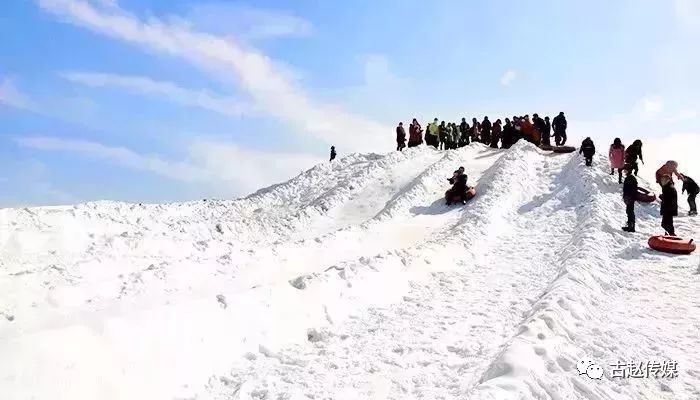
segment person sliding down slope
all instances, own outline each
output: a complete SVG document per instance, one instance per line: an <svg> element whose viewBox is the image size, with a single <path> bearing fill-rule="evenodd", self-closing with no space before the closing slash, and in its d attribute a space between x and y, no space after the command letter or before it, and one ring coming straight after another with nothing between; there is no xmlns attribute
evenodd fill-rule
<svg viewBox="0 0 700 400"><path fill-rule="evenodd" d="M454 185L456 183L457 179L460 175L466 175L464 174L465 168L461 166L458 169L453 172L453 176L452 177L447 179L448 180L450 184Z"/></svg>
<svg viewBox="0 0 700 400"><path fill-rule="evenodd" d="M590 137L583 140L579 153L579 154L583 154L585 158L586 166L592 166L592 159L595 153L595 146L593 142Z"/></svg>
<svg viewBox="0 0 700 400"><path fill-rule="evenodd" d="M449 207L449 205L453 204L455 198L459 198L463 205L467 200L467 192L468 188L467 185L467 175L462 173L463 174L458 175L452 188L447 192L446 197L446 203Z"/></svg>

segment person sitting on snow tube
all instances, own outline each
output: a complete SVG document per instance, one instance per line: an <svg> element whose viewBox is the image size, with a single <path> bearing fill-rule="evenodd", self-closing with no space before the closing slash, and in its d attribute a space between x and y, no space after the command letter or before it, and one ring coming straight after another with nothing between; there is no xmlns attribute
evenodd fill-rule
<svg viewBox="0 0 700 400"><path fill-rule="evenodd" d="M457 181L457 178L462 175L463 175L467 176L464 173L465 169L461 166L457 169L459 170L455 170L452 177L447 179L453 186Z"/></svg>
<svg viewBox="0 0 700 400"><path fill-rule="evenodd" d="M467 196L467 189L468 191L467 182L467 174L460 174L456 179L455 183L451 189L447 191L446 196L446 204L449 205L453 204L456 201L460 201L465 204L468 199Z"/></svg>

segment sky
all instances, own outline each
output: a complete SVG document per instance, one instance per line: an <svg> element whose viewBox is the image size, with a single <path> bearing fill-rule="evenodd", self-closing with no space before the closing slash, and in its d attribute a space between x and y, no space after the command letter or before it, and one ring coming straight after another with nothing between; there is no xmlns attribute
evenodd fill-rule
<svg viewBox="0 0 700 400"><path fill-rule="evenodd" d="M399 121L442 119L450 122L489 115L492 120L518 114L567 115L572 142L589 136L607 146L615 136L628 143L639 137L652 143L676 136L679 152L700 135L700 51L700 0L535 1L501 0L360 0L349 2L313 0L286 1L164 0L4 0L0 6L0 207L70 204L87 201L171 202L209 198L236 198L285 180L327 159L330 145L335 145L340 156L356 151L383 153L393 150L394 128Z"/></svg>

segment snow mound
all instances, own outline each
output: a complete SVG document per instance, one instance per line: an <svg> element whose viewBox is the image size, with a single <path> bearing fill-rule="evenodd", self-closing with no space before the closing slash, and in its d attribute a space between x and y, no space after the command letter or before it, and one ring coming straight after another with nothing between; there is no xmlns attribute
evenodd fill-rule
<svg viewBox="0 0 700 400"><path fill-rule="evenodd" d="M588 169L577 154L554 154L520 142L507 151L479 145L443 152L423 147L387 154L354 154L315 167L286 182L233 201L209 199L181 204L137 204L98 202L62 207L0 210L0 398L15 399L457 399L700 399L699 311L697 256L670 256L647 249L647 236L661 232L657 203L637 206L639 234L626 234L619 229L625 217L619 186L601 154ZM612 377L610 365L618 362L677 361L677 378L623 379ZM447 178L462 165L478 195L464 206L444 206ZM595 380L578 372L577 364L583 357L604 368L604 377ZM699 232L697 220L679 216L676 230L687 237Z"/></svg>

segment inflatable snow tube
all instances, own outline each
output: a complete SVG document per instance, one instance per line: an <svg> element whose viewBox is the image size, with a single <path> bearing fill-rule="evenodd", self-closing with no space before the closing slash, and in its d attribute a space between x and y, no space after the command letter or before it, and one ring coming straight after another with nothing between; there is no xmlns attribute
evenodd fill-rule
<svg viewBox="0 0 700 400"><path fill-rule="evenodd" d="M569 146L555 146L551 148L554 153L570 153L575 151L576 149L575 147Z"/></svg>
<svg viewBox="0 0 700 400"><path fill-rule="evenodd" d="M451 203L461 202L462 200L461 196L452 194L452 189L449 190L445 192L445 200ZM475 197L476 193L476 192L474 187L469 187L466 193L466 201L470 200Z"/></svg>
<svg viewBox="0 0 700 400"><path fill-rule="evenodd" d="M649 247L655 250L668 253L677 254L689 254L696 250L696 246L693 242L693 239L685 239L673 236L660 236L652 236L648 241Z"/></svg>
<svg viewBox="0 0 700 400"><path fill-rule="evenodd" d="M646 189L639 187L637 190L636 201L642 202L645 203L650 203L655 201L656 199L656 195L650 191Z"/></svg>
<svg viewBox="0 0 700 400"><path fill-rule="evenodd" d="M547 151L551 151L553 150L553 146L549 145L545 145L543 144L538 147L541 149Z"/></svg>

